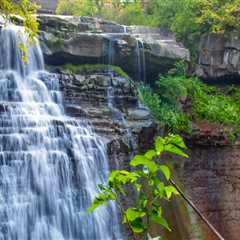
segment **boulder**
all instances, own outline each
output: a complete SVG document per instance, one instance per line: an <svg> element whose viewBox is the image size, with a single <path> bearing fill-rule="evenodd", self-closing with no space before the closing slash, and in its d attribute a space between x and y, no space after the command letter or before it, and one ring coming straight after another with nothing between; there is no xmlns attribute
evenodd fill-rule
<svg viewBox="0 0 240 240"><path fill-rule="evenodd" d="M240 76L240 37L239 33L234 33L227 35L217 33L208 34L203 36L200 42L199 51L198 65L196 69L196 74L200 77L207 80L219 80L223 79L234 80L239 80Z"/></svg>
<svg viewBox="0 0 240 240"><path fill-rule="evenodd" d="M38 18L40 25L41 32L40 39L46 63L52 65L59 65L68 63L77 64L94 64L99 63L117 65L130 74L130 76L136 80L154 79L158 77L159 73L164 73L169 71L174 65L177 60L185 60L189 61L190 56L189 52L182 44L178 43L172 33L163 29L131 26L123 26L116 23L96 18L68 16L39 15Z"/></svg>

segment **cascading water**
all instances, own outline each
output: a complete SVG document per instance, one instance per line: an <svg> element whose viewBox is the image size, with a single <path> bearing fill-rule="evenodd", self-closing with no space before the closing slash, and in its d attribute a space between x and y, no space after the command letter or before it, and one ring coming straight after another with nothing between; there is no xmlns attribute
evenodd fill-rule
<svg viewBox="0 0 240 240"><path fill-rule="evenodd" d="M146 59L145 55L144 42L140 39L138 39L136 43L136 52L137 68L138 78L140 82L146 83Z"/></svg>
<svg viewBox="0 0 240 240"><path fill-rule="evenodd" d="M92 214L87 217L83 215L93 199L97 194L97 184L105 183L108 172L108 164L105 147L102 141L91 129L88 123L83 121L80 123L64 114L57 77L44 71L44 64L41 50L38 44L27 47L27 53L28 62L23 65L19 44L29 45L21 27L11 26L2 29L0 33L0 240L100 240L123 239L119 226L116 206L112 203L98 209Z"/></svg>
<svg viewBox="0 0 240 240"><path fill-rule="evenodd" d="M108 58L108 73L110 77L110 79L107 90L107 94L108 106L109 108L114 114L115 119L121 123L125 129L126 131L126 135L128 143L128 144L132 150L132 154L134 153L133 151L137 148L136 143L134 140L134 138L131 129L128 124L123 113L116 107L115 100L115 88L114 88L112 80L113 80L113 74L114 74L112 69L111 66L114 65L114 46L113 48L114 42L114 38L110 36L109 39Z"/></svg>

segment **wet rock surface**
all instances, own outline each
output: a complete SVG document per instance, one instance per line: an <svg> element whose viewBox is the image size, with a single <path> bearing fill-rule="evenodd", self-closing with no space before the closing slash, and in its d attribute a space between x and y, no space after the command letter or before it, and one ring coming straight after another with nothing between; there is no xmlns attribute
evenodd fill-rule
<svg viewBox="0 0 240 240"><path fill-rule="evenodd" d="M95 18L85 17L39 15L38 17L40 24L41 34L40 39L45 58L47 64L57 65L69 63L78 64L89 64L104 63L117 65L130 74L134 79L149 78L157 78L160 73L166 72L174 66L175 62L182 59L189 60L189 51L184 46L177 42L173 34L168 31L160 29L130 26L124 26L111 22ZM141 72L143 67L145 73Z"/></svg>
<svg viewBox="0 0 240 240"><path fill-rule="evenodd" d="M181 187L187 195L199 209L201 213L205 216L222 235L224 239L235 240L239 240L239 225L240 217L239 210L237 206L240 197L239 184L240 143L239 139L231 140L228 134L229 130L220 124L205 122L196 122L193 126L193 131L192 136L186 137L186 141L189 148L189 158L184 160L176 161L176 174ZM191 237L191 233L186 239L193 239L216 240L218 239L202 220L193 213L189 215L191 224L195 223L197 227L194 231L198 233L200 237ZM190 232L193 231L194 227Z"/></svg>
<svg viewBox="0 0 240 240"><path fill-rule="evenodd" d="M227 35L213 33L208 35L204 35L201 40L199 48L199 54L198 65L196 70L196 74L200 77L207 80L221 80L226 82L226 80L233 80L238 81L240 77L240 38L239 33L234 33Z"/></svg>
<svg viewBox="0 0 240 240"><path fill-rule="evenodd" d="M190 153L190 157L181 168L177 170L181 177L180 176L181 181L185 187L185 191L186 193L200 210L203 215L212 223L225 239L232 240L239 240L239 228L240 212L238 207L239 191L239 173L240 151L240 146L207 146L195 145L191 147ZM205 224L199 218L198 221L201 227L201 232L204 237L203 239L209 240L213 240L217 239Z"/></svg>
<svg viewBox="0 0 240 240"><path fill-rule="evenodd" d="M143 55L145 60L147 78L169 70L177 59L189 59L188 51L176 42L172 34L163 30L138 27L126 27L113 23L97 19L82 17L74 17L48 16L40 16L41 40L45 58L48 64L58 65L68 63L84 64L89 63L109 63L120 66L136 79L142 80L143 74L138 70L143 68ZM160 132L146 109L139 106L135 91L129 81L116 75L100 73L71 75L64 73L56 74L59 80L64 97L64 105L68 114L77 118L90 121L95 130L105 141L107 145L111 168L127 168L131 153L151 147L154 136ZM228 131L221 125L209 123L194 123L192 136L186 138L189 148L190 158L176 163L176 174L183 189L201 211L227 240L239 240L239 228L240 214L237 205L240 196L238 188L239 184L239 176L240 148L239 141L233 142L229 141ZM240 66L239 61L239 38L233 35L232 39L214 34L202 39L197 75L207 80L238 79ZM168 213L175 231L166 238L172 240L215 240L214 235L209 230L181 200L180 202L172 206L172 213ZM113 90L114 110L109 104L109 85Z"/></svg>
<svg viewBox="0 0 240 240"><path fill-rule="evenodd" d="M63 93L64 106L68 115L76 117L81 121L85 119L91 123L95 130L104 140L107 146L110 165L112 169L121 168L127 169L129 165L129 160L134 152L141 151L151 148L154 137L160 132L147 109L139 106L135 91L128 80L111 73L112 74L102 73L97 73L80 75L74 75L63 73L55 74L60 81L60 86ZM193 135L186 138L189 149L190 158L185 160L176 160L175 173L177 180L184 191L201 211L226 239L233 240L238 240L240 214L236 206L239 196L238 186L239 184L239 177L240 146L237 140L235 143L229 141L227 133L221 125L217 124L199 122L194 124L193 129ZM214 240L216 239L212 233L206 226L186 204L180 198L168 207L169 211L165 212L174 231L166 234L168 240ZM109 105L109 95L108 90L111 85L113 89L115 111ZM121 112L123 119L119 117L119 113L116 109ZM132 202L132 196L129 196L129 202ZM153 231L160 233L158 228Z"/></svg>
<svg viewBox="0 0 240 240"><path fill-rule="evenodd" d="M134 151L137 151L143 144L146 148L151 142L155 133L156 125L147 109L139 106L135 91L130 83L130 81L116 75L99 73L93 73L95 74L83 75L55 74L60 81L61 90L63 94L64 105L68 115L78 118L80 120L85 119L91 123L95 131L104 139L105 143L108 147L108 154L110 157L110 164L112 168L127 168L129 159ZM113 86L113 102L115 109L113 110L109 105L109 101L108 90L109 86Z"/></svg>

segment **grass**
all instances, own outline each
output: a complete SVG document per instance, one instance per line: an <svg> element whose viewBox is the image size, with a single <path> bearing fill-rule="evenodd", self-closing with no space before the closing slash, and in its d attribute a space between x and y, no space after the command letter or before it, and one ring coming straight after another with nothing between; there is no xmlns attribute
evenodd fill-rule
<svg viewBox="0 0 240 240"><path fill-rule="evenodd" d="M110 70L120 76L124 78L129 79L129 77L127 73L123 71L120 67L111 65L97 64L85 64L81 65L69 64L64 64L66 65L61 65L57 67L61 69L61 71L72 74L87 74L101 72L108 71Z"/></svg>

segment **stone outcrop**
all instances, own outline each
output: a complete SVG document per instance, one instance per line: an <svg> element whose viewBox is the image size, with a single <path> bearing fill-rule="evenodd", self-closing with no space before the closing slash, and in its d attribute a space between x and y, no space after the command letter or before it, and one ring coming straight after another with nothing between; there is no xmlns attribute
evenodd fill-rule
<svg viewBox="0 0 240 240"><path fill-rule="evenodd" d="M52 16L39 16L41 31L41 42L47 64L58 65L69 63L83 64L90 63L104 63L118 65L137 79L142 78L143 59L145 59L146 72L147 76L157 76L159 72L164 72L171 68L177 59L189 59L189 52L176 42L172 34L163 30L138 27L127 27L97 19L84 17ZM146 108L139 106L135 91L129 81L113 73L97 72L90 74L79 74L73 75L60 72L56 76L60 81L66 112L82 121L84 119L90 121L94 129L104 140L107 145L111 168L127 168L132 152L149 148L152 144L154 136L160 132ZM178 181L186 193L201 211L227 240L239 240L239 229L240 213L237 205L240 195L238 188L239 182L239 176L240 146L238 141L231 143L228 139L228 130L221 125L205 123L195 123L193 127L193 136L187 138L190 158L186 160L177 160L175 171ZM224 77L235 78L239 76L239 47L238 38L234 37L231 41L222 36L213 34L202 38L197 74L204 79L220 79ZM210 231L182 200L177 200L170 208L168 215L170 219L170 223L174 231L166 234L168 240L212 240L216 239ZM159 228L155 231L159 234Z"/></svg>
<svg viewBox="0 0 240 240"><path fill-rule="evenodd" d="M62 73L56 74L55 76L60 82L60 87L62 91L64 104L67 114L76 118L79 118L79 121L86 120L90 122L96 133L102 137L108 149L108 154L110 157L110 164L113 169L127 167L130 156L141 147L149 147L155 134L157 128L148 110L144 107L140 106L134 89L129 80L118 76L114 73L108 74L109 73L99 73L79 75L74 75Z"/></svg>
<svg viewBox="0 0 240 240"><path fill-rule="evenodd" d="M239 227L240 215L240 211L238 207L238 202L240 197L239 184L240 186L239 177L240 147L239 144L233 145L221 145L215 146L213 141L211 145L204 145L192 144L189 152L190 158L184 162L184 164L176 170L180 176L180 180L185 187L185 191L187 194L200 210L222 235L226 240L238 240L240 231ZM204 237L199 239L209 240L213 240L217 239L209 229L202 221L198 219L199 226L201 226L201 233Z"/></svg>
<svg viewBox="0 0 240 240"><path fill-rule="evenodd" d="M135 79L144 78L145 73L147 78L156 78L158 74L166 72L173 67L176 60L189 60L189 51L177 42L173 34L168 31L161 29L149 28L145 27L125 26L95 18L85 17L61 16L43 15L39 15L38 18L40 24L41 34L40 38L45 58L47 64L58 65L69 63L78 64L86 64L101 63L117 65L127 72Z"/></svg>
<svg viewBox="0 0 240 240"><path fill-rule="evenodd" d="M199 54L198 65L196 70L196 74L200 77L207 80L222 80L226 79L231 80L239 80L240 76L240 37L239 33L232 33L227 36L222 34L211 33L213 34L204 35L201 40L199 48Z"/></svg>
<svg viewBox="0 0 240 240"><path fill-rule="evenodd" d="M119 168L128 168L129 160L133 152L149 148L155 135L159 133L158 129L147 109L139 105L134 88L129 81L113 73L100 73L71 75L62 72L54 75L60 80L60 87L63 93L63 100L67 114L80 119L79 121L87 120L91 123L94 129L104 140L107 146L110 163L112 169ZM238 230L239 214L235 204L239 196L238 185L238 164L240 153L240 146L237 141L234 146L227 141L227 137L219 125L198 123L194 126L193 137L186 139L190 149L189 152L190 158L185 160L176 160L175 169L175 175L185 192L199 208L201 211L222 234L226 239L233 240L238 240ZM179 199L172 204L168 206L169 211L165 212L174 231L171 233L165 233L166 239L171 240L214 240L216 239L206 226L186 204L183 200ZM159 233L158 227L154 232Z"/></svg>

